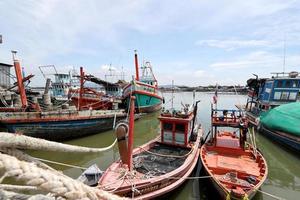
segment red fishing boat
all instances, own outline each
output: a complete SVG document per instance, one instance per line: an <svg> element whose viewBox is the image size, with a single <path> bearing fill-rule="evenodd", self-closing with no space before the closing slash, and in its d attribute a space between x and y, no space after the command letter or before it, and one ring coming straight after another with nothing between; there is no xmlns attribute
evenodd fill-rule
<svg viewBox="0 0 300 200"><path fill-rule="evenodd" d="M200 155L205 172L210 176L213 184L221 196L222 199L250 199L255 195L257 191L267 178L268 170L266 161L261 153L256 148L255 142L252 141L253 145L246 142L247 135L247 121L241 117L242 113L237 110L222 110L212 109L211 116L212 132L212 136L209 142L205 144L201 147ZM239 135L237 132L233 131L218 130L218 127L224 127L239 128Z"/></svg>
<svg viewBox="0 0 300 200"><path fill-rule="evenodd" d="M126 139L126 126L121 124L116 130L120 154L120 159L112 164L103 174L99 181L98 187L104 190L112 192L121 196L139 199L152 199L167 193L175 189L181 185L192 172L196 165L199 155L199 146L202 133L202 129L200 125L196 125L196 117L197 103L193 111L186 107L183 112L173 113L175 114L163 113L159 118L161 127L160 136L145 144L132 150L133 138L133 124L134 102L135 97L131 97L131 109L129 127L128 146Z"/></svg>

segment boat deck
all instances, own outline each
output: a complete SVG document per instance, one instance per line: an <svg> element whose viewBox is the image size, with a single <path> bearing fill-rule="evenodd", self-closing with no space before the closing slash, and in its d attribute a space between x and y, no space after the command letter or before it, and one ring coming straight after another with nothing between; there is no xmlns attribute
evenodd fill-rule
<svg viewBox="0 0 300 200"><path fill-rule="evenodd" d="M135 170L143 174L145 174L153 176L157 176L165 174L176 169L184 163L186 157L184 157L190 150L191 149L181 147L171 146L160 143L157 142L154 146L153 146L147 151L139 153L141 154L134 155L133 162L134 160L134 166ZM160 155L164 155L165 156L160 156Z"/></svg>
<svg viewBox="0 0 300 200"><path fill-rule="evenodd" d="M260 170L259 163L256 162L255 158L249 155L236 155L227 153L219 152L211 150L212 151L207 151L206 161L208 168L218 174L219 173L224 173L232 171L235 171L245 175L260 176Z"/></svg>

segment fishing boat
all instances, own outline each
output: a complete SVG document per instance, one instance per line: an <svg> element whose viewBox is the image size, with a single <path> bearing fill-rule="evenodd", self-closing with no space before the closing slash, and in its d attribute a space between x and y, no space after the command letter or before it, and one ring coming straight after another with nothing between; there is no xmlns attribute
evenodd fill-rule
<svg viewBox="0 0 300 200"><path fill-rule="evenodd" d="M158 85L157 81L153 73L152 68L150 62L146 62L142 68L142 75L140 78L139 72L138 59L136 51L135 52L135 62L136 74L135 79L131 81L128 85L124 87L123 92L123 96L126 101L128 106L130 101L130 96L136 96L135 105L137 112L145 113L149 113L154 112L161 109L161 106L163 99L159 92Z"/></svg>
<svg viewBox="0 0 300 200"><path fill-rule="evenodd" d="M200 154L202 164L207 175L210 176L210 180L222 199L252 199L267 177L268 173L268 167L266 161L260 151L256 147L255 142L255 137L252 137L252 144L246 142L247 126L247 120L241 117L241 111L237 110L218 110L212 108L211 114L212 136L210 140L201 147ZM239 133L231 130L235 129L224 130L225 127L235 128L239 128ZM218 130L221 126L223 129Z"/></svg>
<svg viewBox="0 0 300 200"><path fill-rule="evenodd" d="M195 167L198 160L200 140L202 136L202 127L196 123L197 103L194 110L185 108L183 112L163 113L158 117L161 128L159 136L151 141L132 150L133 142L133 121L132 119L134 111L134 97L132 97L130 109L130 116L129 129L125 125L120 124L116 130L120 154L120 160L113 162L102 175L99 181L98 187L104 190L112 192L121 196L137 199L153 199L168 193L180 186L192 172ZM127 144L126 130L129 131Z"/></svg>
<svg viewBox="0 0 300 200"><path fill-rule="evenodd" d="M87 135L99 133L106 130L112 129L117 121L125 118L126 116L125 110L121 109L101 110L95 110L88 108L84 109L81 103L81 99L79 102L79 109L63 108L50 109L50 110L45 109L37 102L32 102L28 101L26 96L25 87L23 83L24 79L21 74L21 69L19 61L15 57L15 51L13 57L21 103L21 107L6 108L0 109L0 124L9 130L9 132L14 133L22 134L35 137L58 141L70 139ZM82 97L83 86L84 82L84 75L83 68L81 68L80 91L81 91L79 96Z"/></svg>
<svg viewBox="0 0 300 200"><path fill-rule="evenodd" d="M298 72L293 71L289 73L279 72L281 73L272 73L272 78L260 78L259 79L257 75L256 78L252 78L247 81L247 85L249 89L247 102L245 107L246 109L246 115L252 125L258 126L259 121L259 117L264 113L278 106L294 102L300 102L300 95L299 97L300 90L300 77Z"/></svg>

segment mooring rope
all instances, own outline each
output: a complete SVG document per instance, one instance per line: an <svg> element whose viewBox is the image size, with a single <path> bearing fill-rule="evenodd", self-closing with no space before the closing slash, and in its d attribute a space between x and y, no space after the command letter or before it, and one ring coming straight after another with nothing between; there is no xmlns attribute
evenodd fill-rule
<svg viewBox="0 0 300 200"><path fill-rule="evenodd" d="M34 150L53 151L66 152L81 153L96 153L105 151L109 150L117 143L117 139L115 139L113 143L109 146L102 148L94 148L84 147L60 143L32 137L27 136L3 132L0 132L0 145L1 147L5 147L21 149L29 149Z"/></svg>
<svg viewBox="0 0 300 200"><path fill-rule="evenodd" d="M264 191L257 189L258 192L262 192L261 193L271 197L275 199L282 200L286 200L284 198L280 197L277 196Z"/></svg>
<svg viewBox="0 0 300 200"><path fill-rule="evenodd" d="M33 157L34 159L40 161L49 163L58 165L70 167L79 169L84 170L88 169L89 168L83 167L82 167L74 165L62 163L58 162L45 159L34 157Z"/></svg>
<svg viewBox="0 0 300 200"><path fill-rule="evenodd" d="M85 200L112 199L125 199L109 193L98 188L92 188L78 181L72 179L65 176L59 176L59 174L52 171L39 168L34 164L22 161L20 161L14 157L10 156L0 153L0 171L5 171L8 177L12 177L20 181L24 181L26 185L35 186L42 191L49 192L57 196L72 200L75 199Z"/></svg>
<svg viewBox="0 0 300 200"><path fill-rule="evenodd" d="M141 147L137 147L141 149L142 149L146 152L150 154L151 154L162 157L169 157L178 158L182 158L186 157L190 154L191 154L194 148L193 146L190 151L186 154L181 156L177 155L163 154L156 153L148 150L140 146Z"/></svg>

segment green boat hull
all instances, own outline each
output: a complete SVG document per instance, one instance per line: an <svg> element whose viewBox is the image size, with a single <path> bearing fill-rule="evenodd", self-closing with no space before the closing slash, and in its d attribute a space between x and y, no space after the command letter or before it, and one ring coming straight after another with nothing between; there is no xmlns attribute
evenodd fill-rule
<svg viewBox="0 0 300 200"><path fill-rule="evenodd" d="M139 112L144 113L149 113L157 111L161 109L162 100L161 99L157 97L144 94L140 94L134 93L133 96L135 96L136 100L135 101L135 107ZM129 96L127 99L127 104L129 104Z"/></svg>

